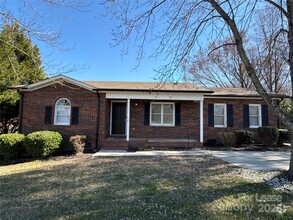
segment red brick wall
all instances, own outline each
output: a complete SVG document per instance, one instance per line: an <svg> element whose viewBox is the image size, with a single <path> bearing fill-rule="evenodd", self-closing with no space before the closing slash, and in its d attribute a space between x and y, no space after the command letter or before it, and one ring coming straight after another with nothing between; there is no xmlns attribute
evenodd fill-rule
<svg viewBox="0 0 293 220"><path fill-rule="evenodd" d="M131 100L131 106L130 137L133 138L161 138L184 139L199 139L199 102L195 103L191 101L187 101L181 102L176 101L176 103L181 103L181 126L144 126L144 115L145 101L141 100ZM165 102L170 102L169 100Z"/></svg>
<svg viewBox="0 0 293 220"><path fill-rule="evenodd" d="M130 133L130 137L132 140L130 143L131 146L140 146L141 144L145 147L193 147L199 144L199 102L187 101L176 101L176 103L180 103L181 113L181 122L180 126L173 126L169 127L163 126L148 126L144 125L144 116L145 100L131 100L131 110ZM155 139L153 138L164 139L184 139L184 142L180 141L176 142L163 142L165 141L155 143L153 142L148 142L142 139ZM195 143L191 140L196 140L197 142Z"/></svg>
<svg viewBox="0 0 293 220"><path fill-rule="evenodd" d="M255 133L257 129L253 128L243 128L243 105L246 104L265 104L263 101L254 99L241 99L237 100L233 99L205 99L204 102L204 142L208 140L210 138L217 138L220 132L240 129L249 130ZM233 106L233 127L225 128L221 128L209 127L208 124L208 104L213 104L216 103L221 103L232 104ZM269 120L269 125L272 126L278 126L276 117L269 108L268 110L269 112L268 116Z"/></svg>
<svg viewBox="0 0 293 220"><path fill-rule="evenodd" d="M199 144L199 108L200 106L199 101L180 101L181 105L181 126L168 127L158 126L144 126L144 109L146 100L131 100L130 142L125 142L125 137L120 139L113 139L110 135L110 114L111 100L107 100L104 94L99 94L100 100L96 93L84 89L70 84L62 84L57 84L45 87L32 92L24 92L23 101L22 126L21 129L23 133L28 133L41 130L52 130L60 132L67 141L71 135L82 134L88 135L88 141L93 149L95 148L97 134L99 142L97 143L100 148L124 148L126 149L130 146L147 146L182 147L195 146ZM215 138L219 132L234 129L243 129L243 104L264 104L259 100L206 99L204 101L204 141L210 138ZM208 127L208 103L222 103L233 104L234 128L220 128ZM61 126L56 126L53 124L54 120L54 108L55 102L60 98L68 98L71 102L72 106L79 106L79 125ZM146 140L154 138L169 139L181 139L190 140L195 139L197 143L189 142L169 142L151 143ZM53 106L52 125L47 125L44 124L46 106ZM269 124L277 127L277 119L269 110ZM99 124L99 129L97 133L97 124ZM99 104L99 115L97 114L98 109Z"/></svg>
<svg viewBox="0 0 293 220"><path fill-rule="evenodd" d="M56 84L49 86L30 92L23 92L23 103L22 122L21 131L26 134L34 131L47 130L57 131L61 133L65 140L68 141L69 137L73 135L82 134L86 134L88 138L88 143L90 143L91 147L95 148L97 125L97 94L93 92L84 89L71 84L65 83L63 85L56 83ZM54 110L55 102L61 98L66 98L70 100L72 106L79 106L79 125L74 125L66 126L54 125ZM52 124L47 126L44 122L45 116L45 106L53 106L52 120Z"/></svg>
<svg viewBox="0 0 293 220"><path fill-rule="evenodd" d="M117 149L122 148L126 149L130 146L141 147L190 147L199 145L199 109L200 105L199 102L187 101L181 101L181 126L168 127L158 126L148 126L144 125L144 114L145 100L131 100L130 140L129 142L125 142L125 136L120 139L111 139L110 132L110 114L111 100L106 100L104 93L100 98L101 108L99 138L99 146L106 149ZM217 138L219 132L238 129L243 129L243 104L265 104L260 100L256 100L212 99L204 99L204 142L211 138ZM233 104L233 116L234 128L222 128L208 127L208 103L220 103ZM156 142L158 143L148 142L149 139L156 139L154 138L169 139L195 139L197 143L189 142ZM277 126L277 120L276 118L269 109L269 125ZM247 129L255 132L257 129Z"/></svg>

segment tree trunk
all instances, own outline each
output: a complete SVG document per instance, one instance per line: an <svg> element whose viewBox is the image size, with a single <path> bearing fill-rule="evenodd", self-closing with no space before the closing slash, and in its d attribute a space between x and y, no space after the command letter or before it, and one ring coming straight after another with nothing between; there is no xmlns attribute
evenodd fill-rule
<svg viewBox="0 0 293 220"><path fill-rule="evenodd" d="M288 21L288 34L289 52L289 60L290 72L291 80L292 104L293 102L293 11L293 5L292 0L287 0L286 5L287 3ZM289 179L293 179L293 125L290 129L288 126L289 133L290 131L291 141L291 155L289 168L288 173L288 177ZM291 125L293 124L291 118L288 119L291 120Z"/></svg>
<svg viewBox="0 0 293 220"><path fill-rule="evenodd" d="M257 91L263 99L268 105L275 113L280 120L287 128L290 133L291 137L291 153L290 164L289 169L287 173L289 179L293 179L293 146L292 142L293 138L293 123L291 122L289 117L287 117L277 104L268 94L260 82L256 71L246 53L243 43L242 37L237 26L235 22L224 10L215 0L208 0L212 6L220 15L224 20L228 26L229 26L234 38L237 51L241 59L244 64L245 68L255 87ZM288 20L288 26L289 32L288 36L289 48L289 60L291 79L293 82L293 23L292 4L292 0L287 0ZM293 90L293 83L292 88Z"/></svg>
<svg viewBox="0 0 293 220"><path fill-rule="evenodd" d="M289 129L291 140L291 153L290 160L289 169L287 173L288 178L291 180L293 180L293 131L290 131Z"/></svg>

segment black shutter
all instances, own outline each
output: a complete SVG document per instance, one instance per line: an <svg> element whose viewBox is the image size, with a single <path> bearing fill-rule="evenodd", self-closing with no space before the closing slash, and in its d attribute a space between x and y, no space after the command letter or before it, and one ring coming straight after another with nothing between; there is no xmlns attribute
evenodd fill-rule
<svg viewBox="0 0 293 220"><path fill-rule="evenodd" d="M79 123L79 107L72 107L71 120L71 124L74 125L78 125Z"/></svg>
<svg viewBox="0 0 293 220"><path fill-rule="evenodd" d="M52 106L46 106L45 109L45 118L44 123L48 125L50 125L52 122Z"/></svg>
<svg viewBox="0 0 293 220"><path fill-rule="evenodd" d="M231 104L227 104L227 127L233 127L233 105Z"/></svg>
<svg viewBox="0 0 293 220"><path fill-rule="evenodd" d="M243 126L244 128L248 128L249 126L249 105L245 104L244 106L243 104Z"/></svg>
<svg viewBox="0 0 293 220"><path fill-rule="evenodd" d="M267 126L269 125L268 120L268 107L267 105L263 105L261 106L262 110L261 108L262 116L262 126Z"/></svg>
<svg viewBox="0 0 293 220"><path fill-rule="evenodd" d="M181 124L181 103L175 103L175 126L180 126Z"/></svg>
<svg viewBox="0 0 293 220"><path fill-rule="evenodd" d="M213 127L214 125L214 104L208 104L208 125L209 127Z"/></svg>
<svg viewBox="0 0 293 220"><path fill-rule="evenodd" d="M144 125L149 126L150 122L150 104L148 101L146 104L145 102L144 117Z"/></svg>

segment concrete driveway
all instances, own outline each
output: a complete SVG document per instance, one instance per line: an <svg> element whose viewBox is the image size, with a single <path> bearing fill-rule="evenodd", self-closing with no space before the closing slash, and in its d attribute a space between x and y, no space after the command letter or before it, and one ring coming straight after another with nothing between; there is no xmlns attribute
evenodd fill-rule
<svg viewBox="0 0 293 220"><path fill-rule="evenodd" d="M225 161L240 167L257 170L288 170L289 166L290 152L281 152L269 151L265 152L251 151L206 151L207 153Z"/></svg>
<svg viewBox="0 0 293 220"><path fill-rule="evenodd" d="M288 170L289 166L290 152L279 152L269 151L265 152L253 151L213 151L205 150L183 151L145 151L129 152L125 151L109 150L101 150L93 155L93 157L134 157L153 156L157 157L166 156L194 156L211 155L223 160L236 166L257 170Z"/></svg>

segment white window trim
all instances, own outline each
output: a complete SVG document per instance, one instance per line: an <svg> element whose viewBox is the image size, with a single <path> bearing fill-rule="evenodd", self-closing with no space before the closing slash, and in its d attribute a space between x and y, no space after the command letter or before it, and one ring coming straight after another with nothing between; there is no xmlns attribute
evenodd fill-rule
<svg viewBox="0 0 293 220"><path fill-rule="evenodd" d="M215 120L214 123L214 127L222 128L227 127L227 104L223 103L215 103L214 106L214 117L216 116L215 113L215 106L224 106L224 125L215 125ZM223 115L219 115L217 116L221 116Z"/></svg>
<svg viewBox="0 0 293 220"><path fill-rule="evenodd" d="M69 99L65 98L60 98L55 102L54 115L54 125L69 126L70 126L71 122L71 101ZM70 109L69 119L69 123L59 123L56 121L57 117L57 103L61 100L63 99L67 100L70 104L70 106L65 106L65 107Z"/></svg>
<svg viewBox="0 0 293 220"><path fill-rule="evenodd" d="M175 125L175 103L173 102L151 102L150 105L150 126L159 126L170 127L174 127ZM163 110L162 106L165 104L169 104L173 105L173 124L163 124ZM154 104L160 104L161 106L161 123L159 124L153 124L152 121L152 105Z"/></svg>
<svg viewBox="0 0 293 220"><path fill-rule="evenodd" d="M262 111L261 104L249 104L249 108L251 106L255 106L259 108L259 118L258 116L259 121L259 125L258 126L254 126L250 125L250 114L248 111L249 117L249 128L257 128L262 126Z"/></svg>

